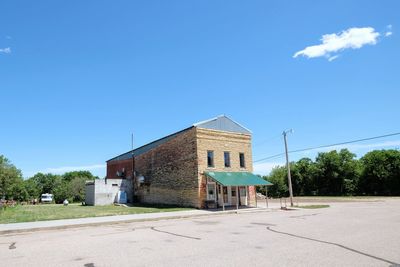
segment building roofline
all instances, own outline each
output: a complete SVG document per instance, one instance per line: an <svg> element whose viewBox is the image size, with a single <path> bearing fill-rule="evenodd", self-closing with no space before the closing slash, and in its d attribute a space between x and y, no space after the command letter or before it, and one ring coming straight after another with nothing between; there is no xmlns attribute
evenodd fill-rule
<svg viewBox="0 0 400 267"><path fill-rule="evenodd" d="M123 155L130 153L134 154L135 152L136 151L150 145L156 143L154 142L158 142L162 140L170 137L181 133L186 131L194 127L195 126L191 126L189 127L184 129L168 135L150 142L151 143L148 143L132 150L130 150L124 153L118 155L106 161L107 162L111 161Z"/></svg>
<svg viewBox="0 0 400 267"><path fill-rule="evenodd" d="M202 124L213 121L219 118L224 117L230 120L234 123L243 128L247 131L251 133L253 132L249 129L245 127L236 121L229 117L224 114L220 114L222 115L219 115L213 118L206 120L198 122L193 124L194 127L197 127Z"/></svg>

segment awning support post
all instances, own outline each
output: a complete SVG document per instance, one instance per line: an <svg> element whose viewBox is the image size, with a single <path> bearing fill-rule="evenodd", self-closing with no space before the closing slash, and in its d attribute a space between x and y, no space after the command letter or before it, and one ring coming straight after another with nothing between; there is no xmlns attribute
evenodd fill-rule
<svg viewBox="0 0 400 267"><path fill-rule="evenodd" d="M256 188L257 187L253 186L255 195L255 199L256 209L258 207L257 202L257 195Z"/></svg>
<svg viewBox="0 0 400 267"><path fill-rule="evenodd" d="M223 192L224 188L221 184L220 186L221 190L222 198L221 197L222 203L223 211L225 211L224 196L224 190Z"/></svg>
<svg viewBox="0 0 400 267"><path fill-rule="evenodd" d="M238 186L236 186L236 206L238 212L239 204L239 197Z"/></svg>
<svg viewBox="0 0 400 267"><path fill-rule="evenodd" d="M266 184L265 188L266 192L265 198L266 196L266 208L268 208L268 188Z"/></svg>

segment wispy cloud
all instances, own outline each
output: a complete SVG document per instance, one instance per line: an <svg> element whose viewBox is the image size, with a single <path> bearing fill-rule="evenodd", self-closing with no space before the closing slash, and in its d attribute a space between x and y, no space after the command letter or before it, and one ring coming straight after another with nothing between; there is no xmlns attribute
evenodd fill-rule
<svg viewBox="0 0 400 267"><path fill-rule="evenodd" d="M92 164L94 165L76 166L65 166L52 168L48 168L41 170L33 172L29 172L29 175L27 175L28 177L34 175L34 174L39 172L44 173L61 174L72 171L79 171L83 170L92 171L96 170L105 169L107 165L103 164Z"/></svg>
<svg viewBox="0 0 400 267"><path fill-rule="evenodd" d="M362 28L350 28L341 32L338 34L335 33L323 35L321 39L322 43L317 45L309 46L302 50L295 53L293 56L295 58L299 56L304 56L310 58L322 57L326 57L330 62L337 58L337 55L331 55L347 49L359 49L366 45L376 45L380 33L376 32L374 28L370 27L364 27Z"/></svg>
<svg viewBox="0 0 400 267"><path fill-rule="evenodd" d="M329 57L328 60L329 61L331 62L332 61L338 58L340 56L338 55L334 55L336 56Z"/></svg>
<svg viewBox="0 0 400 267"><path fill-rule="evenodd" d="M11 48L9 47L5 47L7 48L0 48L0 53L4 53L7 54L11 53Z"/></svg>
<svg viewBox="0 0 400 267"><path fill-rule="evenodd" d="M393 34L392 29L392 25L387 25L386 27L387 31L385 33L385 37L388 37L392 35Z"/></svg>

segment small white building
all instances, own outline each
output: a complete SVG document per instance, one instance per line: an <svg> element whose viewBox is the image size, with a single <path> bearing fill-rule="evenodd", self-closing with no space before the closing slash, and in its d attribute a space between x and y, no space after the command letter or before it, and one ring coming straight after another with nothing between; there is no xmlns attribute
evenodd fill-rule
<svg viewBox="0 0 400 267"><path fill-rule="evenodd" d="M86 205L110 205L114 203L119 203L124 204L128 202L132 203L132 188L133 188L131 179L98 179L86 182L85 195L85 201Z"/></svg>

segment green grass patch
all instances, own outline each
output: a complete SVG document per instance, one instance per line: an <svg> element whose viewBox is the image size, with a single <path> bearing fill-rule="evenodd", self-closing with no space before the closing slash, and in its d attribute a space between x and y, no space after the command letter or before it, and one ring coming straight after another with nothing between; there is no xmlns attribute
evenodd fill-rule
<svg viewBox="0 0 400 267"><path fill-rule="evenodd" d="M2 210L0 208L0 223L3 224L10 223L27 222L51 220L96 217L118 215L137 214L146 213L165 212L189 210L192 208L186 208L163 205L143 205L131 207L116 206L112 205L104 206L83 206L80 204L69 204L68 206L64 206L61 204L44 204L42 205L20 205L13 207L8 207Z"/></svg>
<svg viewBox="0 0 400 267"><path fill-rule="evenodd" d="M299 208L308 209L312 209L327 208L331 206L329 205L323 204L320 204L316 205L304 205L296 206Z"/></svg>

